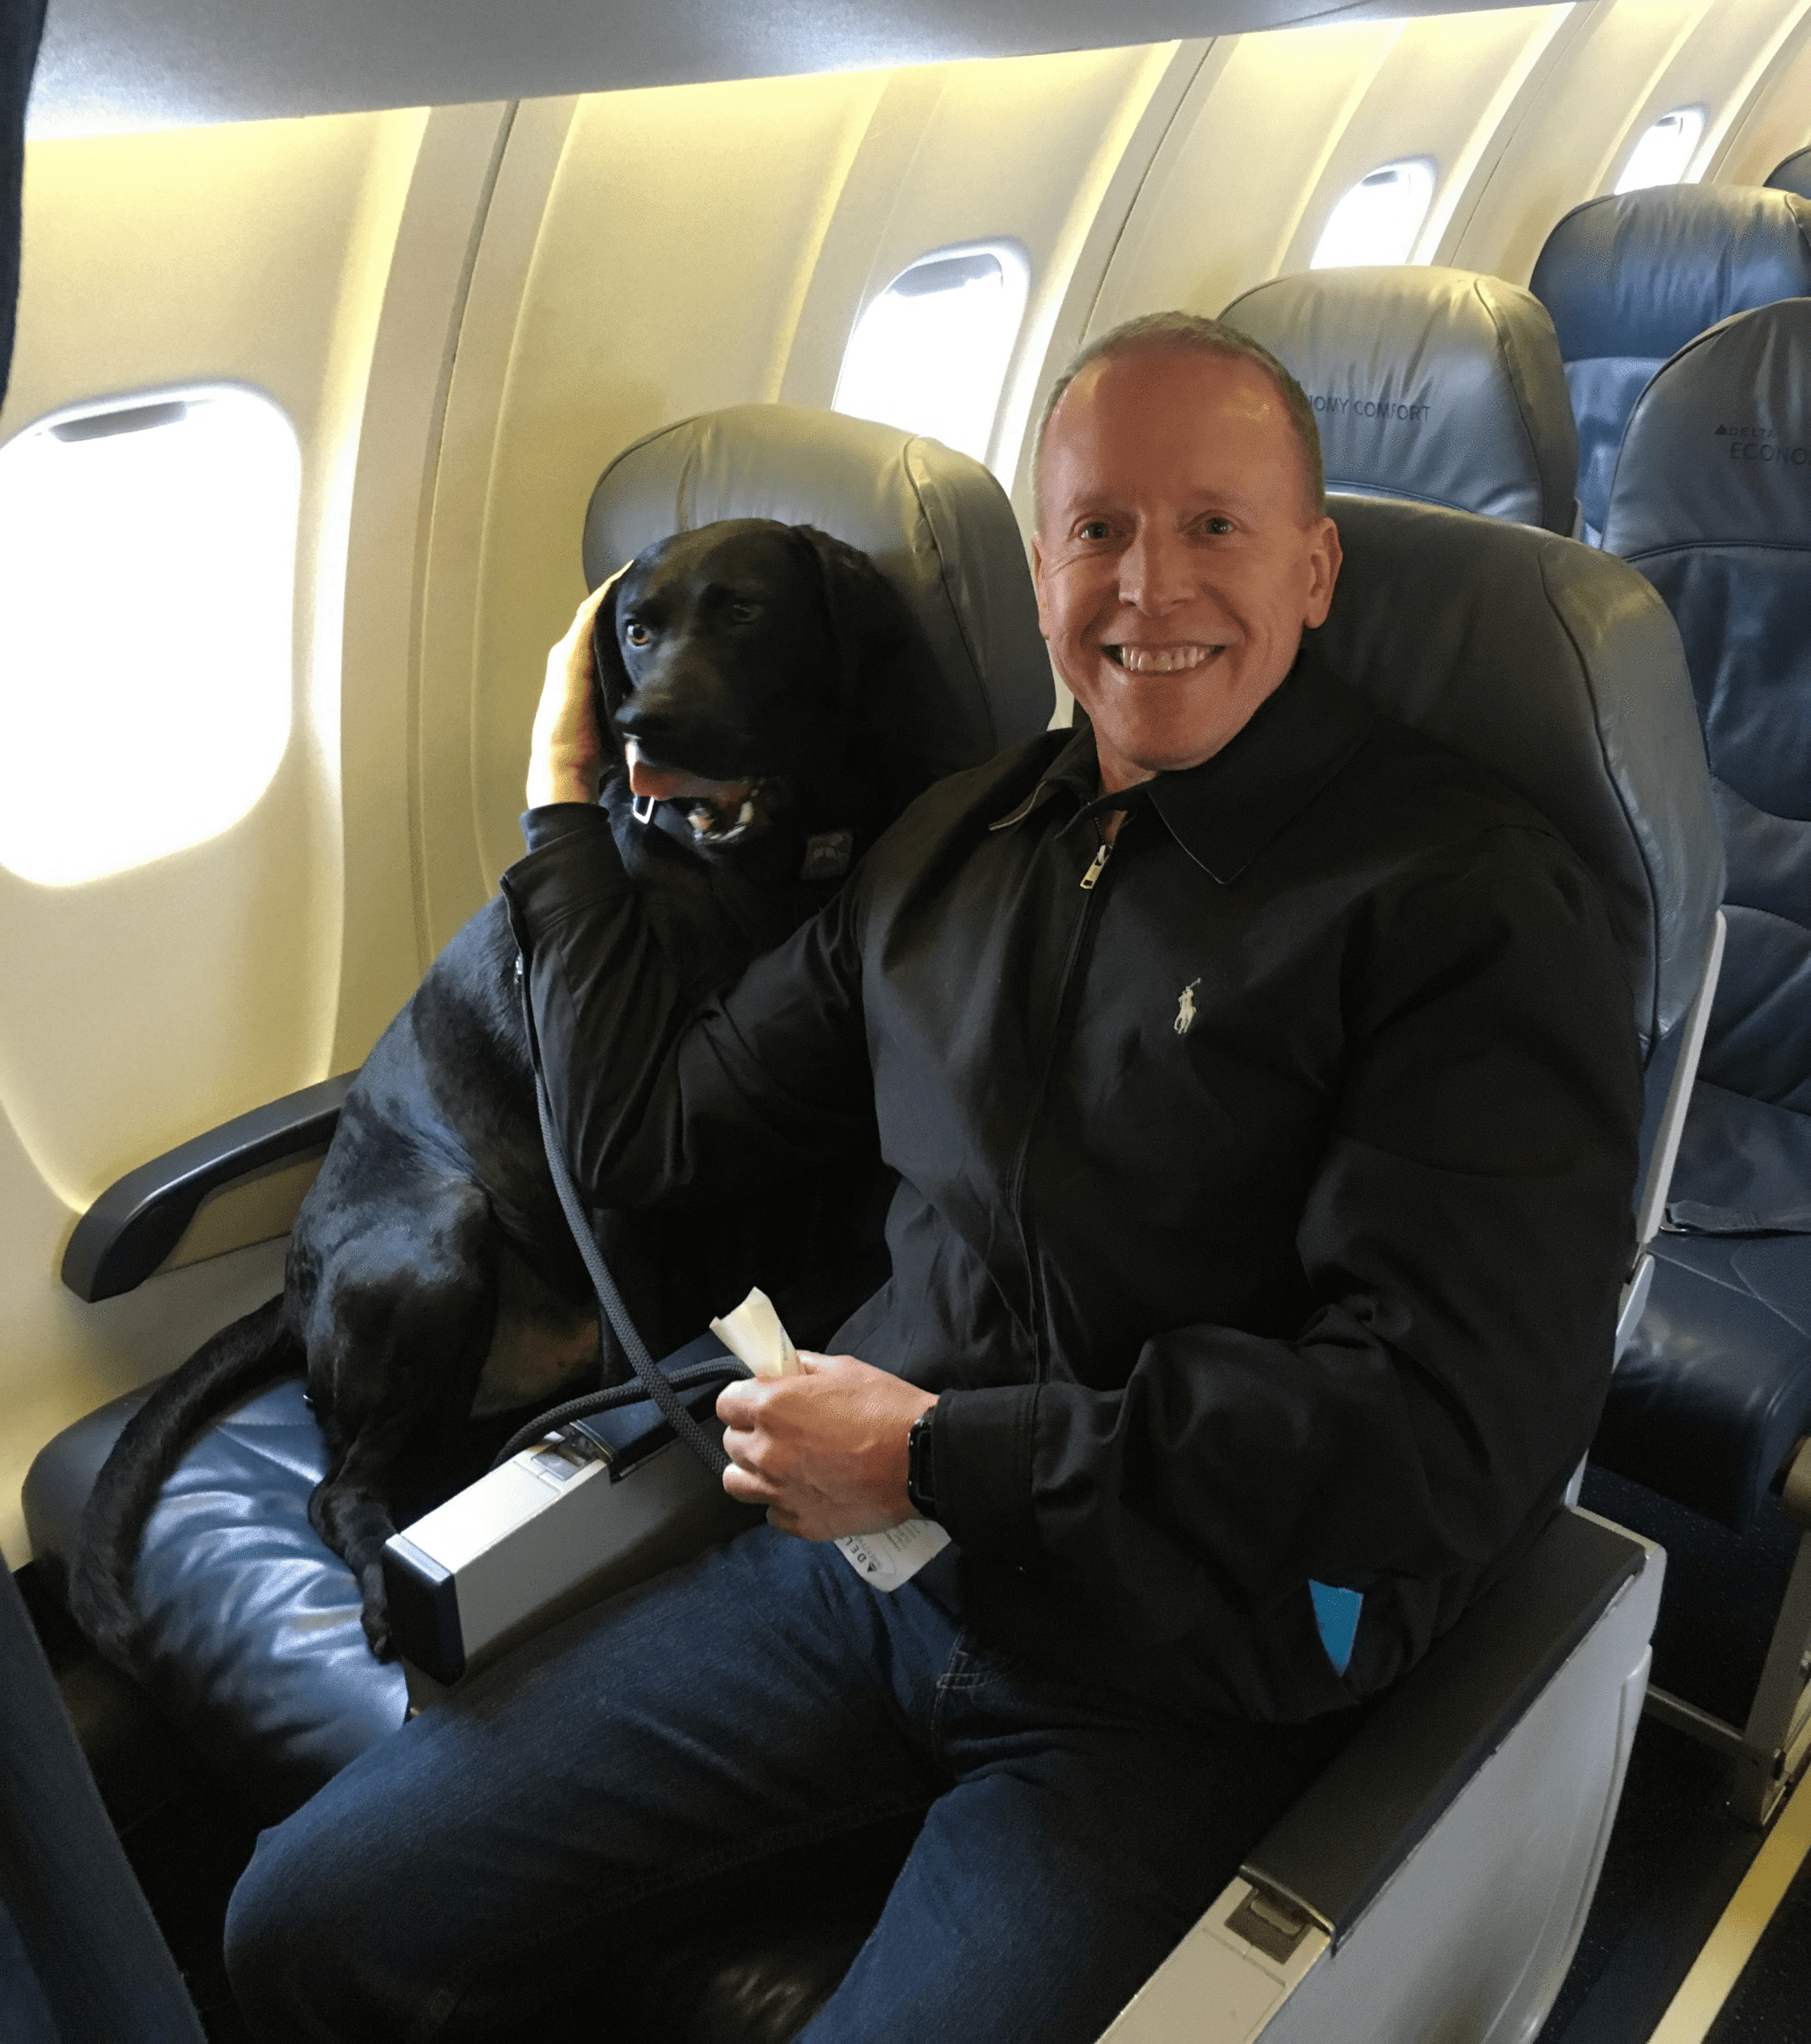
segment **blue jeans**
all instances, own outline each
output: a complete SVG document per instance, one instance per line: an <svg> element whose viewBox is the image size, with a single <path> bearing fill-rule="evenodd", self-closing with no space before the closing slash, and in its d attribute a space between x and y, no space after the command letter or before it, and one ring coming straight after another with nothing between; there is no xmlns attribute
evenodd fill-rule
<svg viewBox="0 0 1811 2044"><path fill-rule="evenodd" d="M631 1967L652 1907L686 1923L688 1889L746 1868L748 1894L763 1895L762 1861L909 1810L929 1812L880 1920L838 1991L801 2035L811 2044L1088 2044L1173 1946L1351 1729L1345 1718L1294 1728L1177 1720L1108 1685L1059 1681L983 1653L961 1625L952 1551L890 1597L870 1590L834 1551L762 1528L553 1630L360 1757L260 1844L229 1911L226 1953L236 1997L257 2038L380 2044L533 2036L533 2009L571 1969ZM587 2034L607 2040L608 1996L601 1993Z"/></svg>

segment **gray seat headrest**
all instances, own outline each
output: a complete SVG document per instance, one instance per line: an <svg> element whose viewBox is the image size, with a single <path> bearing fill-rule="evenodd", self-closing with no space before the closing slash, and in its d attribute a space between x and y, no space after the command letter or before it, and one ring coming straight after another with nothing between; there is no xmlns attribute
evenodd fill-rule
<svg viewBox="0 0 1811 2044"><path fill-rule="evenodd" d="M1599 880L1628 969L1644 1051L1679 1020L1694 991L1723 884L1722 858L1699 730L1678 634L1654 589L1625 563L1530 526L1384 500L1342 496L1331 504L1345 554L1327 624L1308 636L1331 671L1389 714L1504 776L1552 822Z"/></svg>
<svg viewBox="0 0 1811 2044"><path fill-rule="evenodd" d="M1811 1114L1811 1034L1805 1024L1811 984L1811 299L1798 297L1736 315L1694 339L1657 373L1637 402L1625 433L1611 493L1605 541L1648 577L1672 612L1683 642L1706 738L1727 863L1728 942L1699 1072L1711 1106L1693 1113L1707 1137L1689 1159L1696 1221L1719 1229L1801 1225L1806 1114Z"/></svg>
<svg viewBox="0 0 1811 2044"><path fill-rule="evenodd" d="M1604 545L1640 568L1666 598L1682 634L1714 773L1751 805L1777 818L1811 822L1811 299L1794 299L1740 314L1698 336L1658 371L1631 414L1615 477Z"/></svg>
<svg viewBox="0 0 1811 2044"><path fill-rule="evenodd" d="M1785 190L1811 200L1811 148L1805 148L1790 154L1775 167L1765 181L1765 188Z"/></svg>
<svg viewBox="0 0 1811 2044"><path fill-rule="evenodd" d="M1586 202L1562 219L1550 236L1535 267L1531 287L1551 313L1578 419L1580 462L1579 493L1592 535L1603 529L1617 447L1637 396L1658 366L1695 335L1738 311L1811 291L1811 203L1789 192L1754 187L1683 185L1653 188Z"/></svg>
<svg viewBox="0 0 1811 2044"><path fill-rule="evenodd" d="M1551 319L1529 291L1491 276L1423 264L1334 269L1280 278L1243 294L1221 317L1269 348L1302 383L1317 414L1329 489L1411 499L1571 532L1577 451L1571 408Z"/></svg>
<svg viewBox="0 0 1811 2044"><path fill-rule="evenodd" d="M944 771L978 762L1046 728L1054 708L1054 689L1022 541L1006 494L982 464L923 436L832 413L782 405L750 404L699 415L656 430L619 454L603 472L588 505L583 541L584 572L592 588L656 539L729 517L764 517L816 526L867 553L906 599L936 659L947 687L943 700L927 711L936 727L921 734L927 759Z"/></svg>

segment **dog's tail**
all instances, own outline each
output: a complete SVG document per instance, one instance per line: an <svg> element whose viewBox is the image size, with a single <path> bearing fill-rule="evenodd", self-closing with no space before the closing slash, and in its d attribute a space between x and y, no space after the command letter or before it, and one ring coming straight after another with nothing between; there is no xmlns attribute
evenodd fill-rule
<svg viewBox="0 0 1811 2044"><path fill-rule="evenodd" d="M157 1388L122 1429L101 1470L83 1513L78 1549L69 1574L69 1606L81 1628L110 1659L126 1666L137 1622L133 1601L133 1576L142 1532L161 1489L190 1440L208 1421L267 1382L301 1371L306 1358L300 1341L282 1325L280 1294L212 1337Z"/></svg>

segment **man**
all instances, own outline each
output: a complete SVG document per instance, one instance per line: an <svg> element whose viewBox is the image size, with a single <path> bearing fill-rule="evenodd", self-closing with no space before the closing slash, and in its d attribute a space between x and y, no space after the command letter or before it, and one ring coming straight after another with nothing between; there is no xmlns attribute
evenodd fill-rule
<svg viewBox="0 0 1811 2044"><path fill-rule="evenodd" d="M585 704L589 604L551 661L531 772L530 854L506 876L555 1104L577 1178L600 1204L742 1190L820 1163L874 1123L901 1184L888 1222L894 1276L799 1379L732 1385L721 1397L733 1494L767 1507L771 1524L553 1634L354 1765L260 1848L228 1925L233 1979L260 2038L501 2037L565 1951L628 1938L648 1903L778 1852L915 1808L925 1822L874 1935L805 2036L814 2044L1094 2038L1348 1732L1354 1717L1535 1535L1588 1440L1607 1378L1618 1281L1627 1260L1639 1090L1630 996L1592 885L1545 822L1492 778L1369 711L1299 650L1327 611L1340 564L1306 402L1270 357L1213 323L1164 315L1108 336L1056 389L1041 438L1035 566L1042 631L1092 728L1053 735L930 790L877 848L829 912L694 1017L679 1013L592 807L600 751ZM917 1513L939 1519L954 1544L891 1597L876 1594L826 1540Z"/></svg>

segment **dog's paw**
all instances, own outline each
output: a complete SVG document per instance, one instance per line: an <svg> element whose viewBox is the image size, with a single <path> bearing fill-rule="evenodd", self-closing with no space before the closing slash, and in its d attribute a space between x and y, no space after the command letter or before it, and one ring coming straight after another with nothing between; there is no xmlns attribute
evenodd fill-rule
<svg viewBox="0 0 1811 2044"><path fill-rule="evenodd" d="M363 1598L361 1623L372 1654L381 1662L389 1662L398 1657L393 1638L381 1564L376 1562L363 1571L360 1579Z"/></svg>

